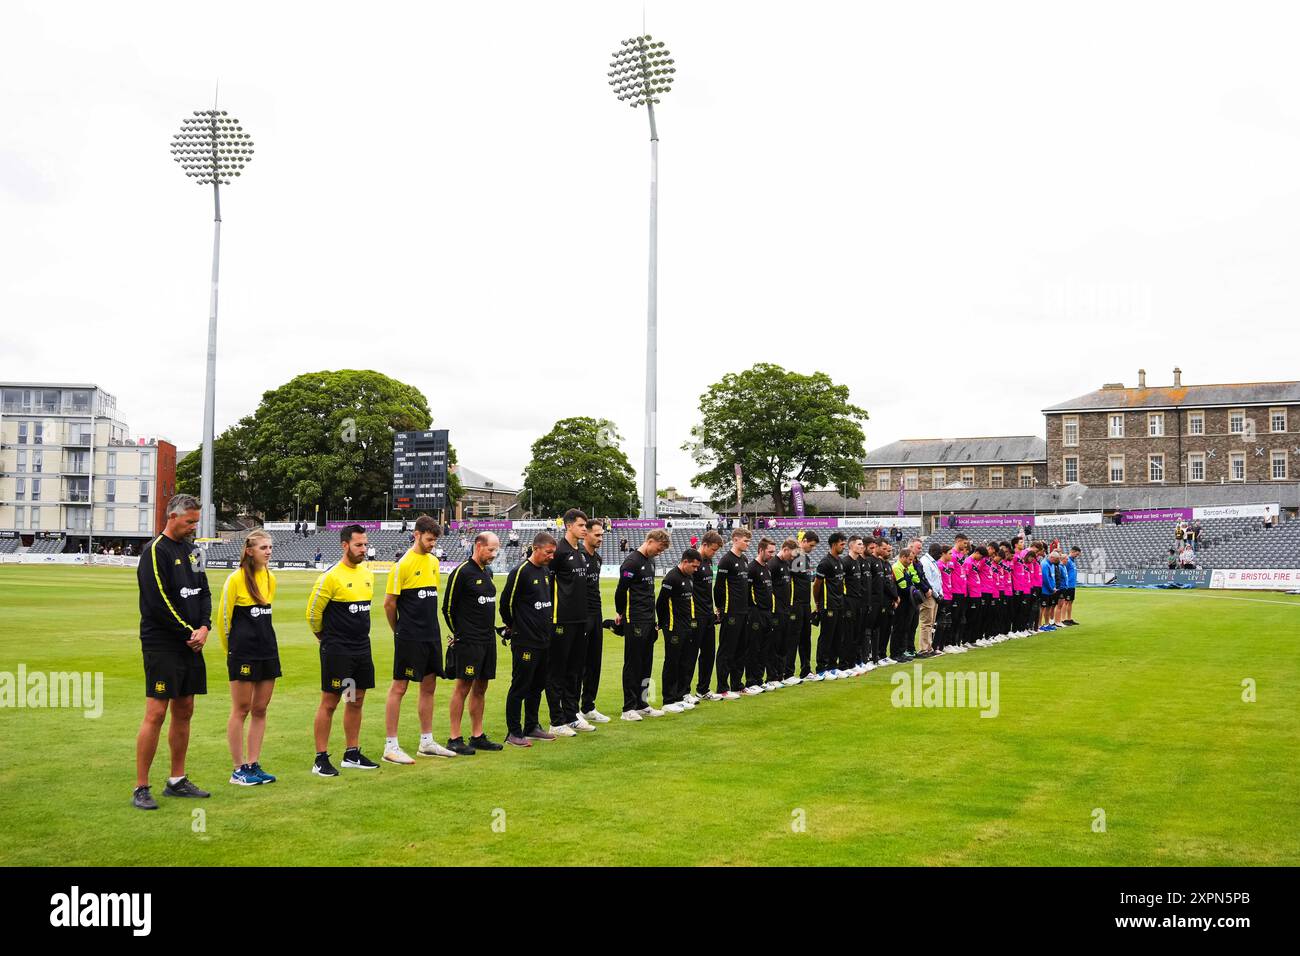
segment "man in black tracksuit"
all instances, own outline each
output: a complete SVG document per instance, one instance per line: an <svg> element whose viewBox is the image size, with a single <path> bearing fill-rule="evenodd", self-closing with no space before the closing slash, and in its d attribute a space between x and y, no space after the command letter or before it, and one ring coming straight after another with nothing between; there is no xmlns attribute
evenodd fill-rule
<svg viewBox="0 0 1300 956"><path fill-rule="evenodd" d="M788 677L795 674L797 650L799 664L798 677L802 680L812 674L811 621L812 588L815 572L809 555L819 542L819 537L814 531L805 531L798 542L798 547L791 562L791 572L794 588L793 606L796 615L795 634L792 644L788 649L784 668Z"/></svg>
<svg viewBox="0 0 1300 956"><path fill-rule="evenodd" d="M883 642L880 636L880 627L884 597L884 564L878 555L878 540L870 537L865 543L866 554L864 559L865 581L866 618L864 634L865 651L871 664L878 663L883 656Z"/></svg>
<svg viewBox="0 0 1300 956"><path fill-rule="evenodd" d="M817 673L824 677L837 669L839 654L839 645L845 630L843 622L845 588L844 567L842 559L846 538L844 532L836 531L829 536L829 552L819 563L813 588L813 593L820 628L816 651Z"/></svg>
<svg viewBox="0 0 1300 956"><path fill-rule="evenodd" d="M683 710L682 702L689 691L693 668L686 664L689 646L697 640L699 624L692 580L701 562L700 553L693 548L686 548L677 566L669 570L662 579L655 610L658 628L663 631L665 644L662 671L662 682L664 709L669 712L679 712Z"/></svg>
<svg viewBox="0 0 1300 956"><path fill-rule="evenodd" d="M714 604L720 616L720 630L716 661L718 694L730 694L732 700L743 690L744 638L749 602L749 584L748 563L745 558L752 536L746 528L735 528L732 533L731 548L718 562L714 578Z"/></svg>
<svg viewBox="0 0 1300 956"><path fill-rule="evenodd" d="M554 740L554 735L543 730L538 719L543 688L548 687L548 659L552 642L554 581L549 567L556 553L555 539L548 532L539 532L535 538L529 557L509 572L500 602L501 617L506 626L512 654L512 677L506 700L507 743L521 747L532 746L531 739Z"/></svg>
<svg viewBox="0 0 1300 956"><path fill-rule="evenodd" d="M861 653L861 643L865 625L865 570L862 551L862 537L853 534L848 540L845 554L842 560L845 571L845 614L842 626L847 629L840 642L838 667L842 670L853 669L866 660Z"/></svg>
<svg viewBox="0 0 1300 956"><path fill-rule="evenodd" d="M621 566L615 595L616 621L624 636L623 693L623 719L631 721L647 716L662 716L663 711L654 708L648 698L653 664L653 648L656 637L655 604L655 557L668 547L671 539L665 530L657 528L648 533L642 545L629 553Z"/></svg>
<svg viewBox="0 0 1300 956"><path fill-rule="evenodd" d="M887 540L881 538L877 550L882 567L882 584L883 598L877 638L881 659L894 659L889 657L889 649L896 612L900 611L900 595L893 571L891 558L892 548Z"/></svg>
<svg viewBox="0 0 1300 956"><path fill-rule="evenodd" d="M716 650L716 628L719 613L715 610L713 598L714 557L723 544L723 539L716 531L708 530L701 539L698 548L701 558L700 568L692 575L692 582L698 622L695 650L688 666L693 670L695 666L695 656L698 655L698 675L695 698L715 700L720 698L711 690Z"/></svg>
<svg viewBox="0 0 1300 956"><path fill-rule="evenodd" d="M748 568L750 587L750 606L747 618L747 631L748 643L745 661L745 684L747 689L767 689L764 685L776 679L774 674L765 674L775 634L776 624L775 608L771 572L768 565L775 551L775 544L764 536L759 542L756 556L750 563Z"/></svg>
<svg viewBox="0 0 1300 956"><path fill-rule="evenodd" d="M588 524L583 546L586 560L587 586L587 616L584 631L575 643L570 653L569 672L570 698L577 702L580 716L589 723L605 723L610 719L596 710L595 699L598 692L603 653L603 614L600 578L601 565L600 548L605 530L603 522L593 518Z"/></svg>
<svg viewBox="0 0 1300 956"><path fill-rule="evenodd" d="M565 533L558 543L550 568L553 578L553 615L554 633L548 653L548 674L546 692L552 732L565 736L578 731L594 731L595 727L581 717L578 711L579 701L573 696L570 678L571 657L578 635L585 631L588 615L587 586L587 554L583 544L587 531L587 516L579 509L569 509L563 517Z"/></svg>
<svg viewBox="0 0 1300 956"><path fill-rule="evenodd" d="M791 654L796 639L797 615L794 609L794 581L791 571L791 563L798 546L795 539L787 538L782 544L780 551L767 563L771 577L776 619L776 630L767 666L770 680L785 682L791 675L786 663Z"/></svg>

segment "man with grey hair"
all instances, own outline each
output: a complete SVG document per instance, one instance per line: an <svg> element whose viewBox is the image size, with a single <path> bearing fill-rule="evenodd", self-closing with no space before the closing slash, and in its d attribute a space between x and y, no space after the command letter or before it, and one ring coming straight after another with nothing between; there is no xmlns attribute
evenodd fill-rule
<svg viewBox="0 0 1300 956"><path fill-rule="evenodd" d="M472 554L450 576L442 611L449 637L446 665L446 673L456 680L449 704L449 738L446 748L462 756L472 756L479 752L498 752L504 745L491 740L485 733L483 719L487 686L496 675L496 590L491 567L501 545L496 534L484 531L475 536ZM467 700L471 724L471 737L467 744L460 730Z"/></svg>
<svg viewBox="0 0 1300 956"><path fill-rule="evenodd" d="M166 524L162 533L144 548L136 571L139 590L140 631L145 673L146 710L136 743L137 780L132 806L146 811L159 808L150 792L149 773L165 719L170 709L171 721L168 736L171 772L163 796L195 798L210 797L187 778L185 767L195 695L206 694L206 670L202 653L211 625L211 596L201 554L192 541L200 516L200 504L193 496L183 494L172 497L166 508Z"/></svg>

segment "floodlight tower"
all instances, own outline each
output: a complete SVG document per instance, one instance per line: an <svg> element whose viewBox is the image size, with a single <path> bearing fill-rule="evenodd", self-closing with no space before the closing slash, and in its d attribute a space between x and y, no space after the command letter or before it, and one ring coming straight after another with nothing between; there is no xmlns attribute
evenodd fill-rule
<svg viewBox="0 0 1300 956"><path fill-rule="evenodd" d="M660 101L659 96L670 90L675 72L674 62L662 41L654 41L649 34L621 40L621 48L613 53L608 74L609 83L619 100L628 102L631 107L646 106L649 118L651 157L649 244L645 418L645 442L643 467L641 518L654 518L657 509L656 478L657 429L657 271L658 139L654 108Z"/></svg>
<svg viewBox="0 0 1300 956"><path fill-rule="evenodd" d="M215 536L215 506L213 496L216 339L221 215L219 185L231 185L231 177L238 177L254 153L251 136L244 132L238 120L215 108L197 112L183 120L180 131L174 135L171 151L175 160L185 171L185 175L202 185L212 185L214 201L214 235L207 351L201 481L199 538L209 538Z"/></svg>

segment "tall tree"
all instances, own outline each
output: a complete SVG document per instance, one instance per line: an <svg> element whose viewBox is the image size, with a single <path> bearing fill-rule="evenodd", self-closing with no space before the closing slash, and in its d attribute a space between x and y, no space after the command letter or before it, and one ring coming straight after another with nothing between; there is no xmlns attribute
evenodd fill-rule
<svg viewBox="0 0 1300 956"><path fill-rule="evenodd" d="M770 363L760 363L747 370L726 375L700 398L701 421L691 431L691 439L682 446L703 470L694 477L694 484L710 489L718 503L735 497L735 463L742 466L742 492L747 500L770 495L775 515L785 515L788 483L795 479L808 487L841 486L853 489L861 485L867 411L849 402L849 387L834 383L825 373L799 374Z"/></svg>
<svg viewBox="0 0 1300 956"><path fill-rule="evenodd" d="M531 501L532 513L557 516L569 508L594 509L594 514L616 516L635 513L638 500L634 469L618 443L623 439L609 420L575 416L557 421L551 430L531 445L532 458L526 470L519 500L524 503Z"/></svg>
<svg viewBox="0 0 1300 956"><path fill-rule="evenodd" d="M222 512L249 511L271 517L293 512L296 495L307 515L315 503L336 510L342 509L344 496L350 496L353 515L376 515L382 513L386 492L391 488L393 432L428 429L433 421L426 399L417 388L370 370L342 370L302 374L276 389L265 392L255 412L221 434L213 448L218 460L213 489ZM178 470L178 487L193 493L198 491L198 452L188 455ZM453 502L462 494L459 479L449 475L449 498ZM455 452L450 451L450 463L455 464ZM220 461L223 445L227 463Z"/></svg>

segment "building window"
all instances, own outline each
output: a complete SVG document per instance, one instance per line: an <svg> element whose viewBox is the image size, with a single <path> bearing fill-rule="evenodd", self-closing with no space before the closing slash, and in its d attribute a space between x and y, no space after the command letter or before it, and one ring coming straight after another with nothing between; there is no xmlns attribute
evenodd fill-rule
<svg viewBox="0 0 1300 956"><path fill-rule="evenodd" d="M1188 457L1188 481L1200 482L1205 480L1205 464L1206 458L1204 453L1190 453Z"/></svg>
<svg viewBox="0 0 1300 956"><path fill-rule="evenodd" d="M15 516L14 523L15 529L21 529L25 527L26 515L26 505L16 505L14 511Z"/></svg>
<svg viewBox="0 0 1300 956"><path fill-rule="evenodd" d="M1148 413L1148 437L1164 437L1164 412Z"/></svg>
<svg viewBox="0 0 1300 956"><path fill-rule="evenodd" d="M22 477L16 478L15 493L15 500L21 501L25 499L26 489L26 479Z"/></svg>
<svg viewBox="0 0 1300 956"><path fill-rule="evenodd" d="M33 473L43 473L43 451L39 450L33 450L32 455L32 469Z"/></svg>
<svg viewBox="0 0 1300 956"><path fill-rule="evenodd" d="M1075 455L1063 458L1063 477L1065 482L1070 483L1078 482L1078 459Z"/></svg>
<svg viewBox="0 0 1300 956"><path fill-rule="evenodd" d="M140 462L139 473L142 475L149 475L152 471L152 456L147 453L142 453L140 456Z"/></svg>
<svg viewBox="0 0 1300 956"><path fill-rule="evenodd" d="M1275 450L1271 452L1271 476L1273 480L1286 480L1288 471L1287 465L1288 461L1288 453L1284 450Z"/></svg>
<svg viewBox="0 0 1300 956"><path fill-rule="evenodd" d="M149 482L145 481L141 481L139 484L139 502L146 505L149 501L149 493L150 491Z"/></svg>
<svg viewBox="0 0 1300 956"><path fill-rule="evenodd" d="M27 469L27 452L23 448L16 451L16 473L25 473Z"/></svg>
<svg viewBox="0 0 1300 956"><path fill-rule="evenodd" d="M932 488L938 489L943 487L946 483L946 472L944 468L932 469Z"/></svg>
<svg viewBox="0 0 1300 956"><path fill-rule="evenodd" d="M918 485L918 474L916 470L910 469L905 471L904 478L904 487L908 490L916 490Z"/></svg>
<svg viewBox="0 0 1300 956"><path fill-rule="evenodd" d="M32 506L30 510L30 519L29 528L34 529L39 529L41 525L40 507Z"/></svg>
<svg viewBox="0 0 1300 956"><path fill-rule="evenodd" d="M1230 472L1229 476L1231 481L1244 481L1246 476L1245 461L1245 453L1236 452L1230 455Z"/></svg>
<svg viewBox="0 0 1300 956"><path fill-rule="evenodd" d="M18 433L17 444L27 444L28 440L29 426L27 422L18 422Z"/></svg>
<svg viewBox="0 0 1300 956"><path fill-rule="evenodd" d="M1205 433L1204 424L1205 420L1204 416L1204 412L1196 411L1188 414L1188 435L1202 435Z"/></svg>
<svg viewBox="0 0 1300 956"><path fill-rule="evenodd" d="M1153 454L1149 456L1149 472L1148 481L1154 483L1162 483L1164 480L1164 454Z"/></svg>
<svg viewBox="0 0 1300 956"><path fill-rule="evenodd" d="M992 488L1004 488L1004 483L1003 468L990 468L989 473L989 486Z"/></svg>
<svg viewBox="0 0 1300 956"><path fill-rule="evenodd" d="M1069 447L1074 447L1078 445L1078 418L1074 416L1064 417L1062 430L1063 440L1063 445Z"/></svg>
<svg viewBox="0 0 1300 956"><path fill-rule="evenodd" d="M39 479L33 478L31 482L31 501L39 501L41 493L41 480Z"/></svg>
<svg viewBox="0 0 1300 956"><path fill-rule="evenodd" d="M113 503L116 499L116 479L108 479L106 482L106 502ZM108 514L112 513L111 508Z"/></svg>
<svg viewBox="0 0 1300 956"><path fill-rule="evenodd" d="M1113 455L1108 457L1108 471L1110 483L1124 483L1124 455Z"/></svg>
<svg viewBox="0 0 1300 956"><path fill-rule="evenodd" d="M1022 488L1032 488L1035 482L1032 468L1021 468L1019 472L1019 486Z"/></svg>
<svg viewBox="0 0 1300 956"><path fill-rule="evenodd" d="M141 532L149 532L149 511L145 509L141 509L138 514L138 530Z"/></svg>
<svg viewBox="0 0 1300 956"><path fill-rule="evenodd" d="M107 474L116 474L117 468L117 453L112 451L107 453Z"/></svg>
<svg viewBox="0 0 1300 956"><path fill-rule="evenodd" d="M961 482L966 485L974 487L975 483L975 468L963 468L961 471Z"/></svg>
<svg viewBox="0 0 1300 956"><path fill-rule="evenodd" d="M891 486L890 472L887 470L877 470L877 490L882 491L886 491L890 490Z"/></svg>
<svg viewBox="0 0 1300 956"><path fill-rule="evenodd" d="M1272 408L1269 413L1270 419L1270 431L1274 433L1282 433L1287 431L1287 412L1285 408Z"/></svg>
<svg viewBox="0 0 1300 956"><path fill-rule="evenodd" d="M33 444L39 445L43 443L44 426L42 422L34 422L34 433Z"/></svg>
<svg viewBox="0 0 1300 956"><path fill-rule="evenodd" d="M115 509L111 508L105 509L105 530L110 531L115 530L114 523Z"/></svg>
<svg viewBox="0 0 1300 956"><path fill-rule="evenodd" d="M1113 414L1109 416L1109 437L1114 438L1124 438L1124 416L1121 414Z"/></svg>
<svg viewBox="0 0 1300 956"><path fill-rule="evenodd" d="M1234 409L1229 411L1229 433L1235 435L1239 435L1243 433L1245 429L1245 417L1243 409Z"/></svg>

